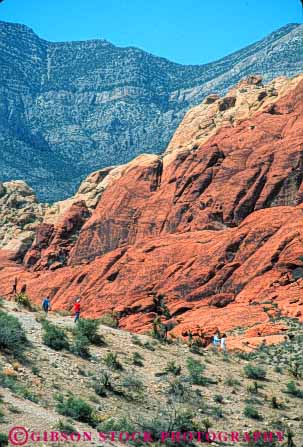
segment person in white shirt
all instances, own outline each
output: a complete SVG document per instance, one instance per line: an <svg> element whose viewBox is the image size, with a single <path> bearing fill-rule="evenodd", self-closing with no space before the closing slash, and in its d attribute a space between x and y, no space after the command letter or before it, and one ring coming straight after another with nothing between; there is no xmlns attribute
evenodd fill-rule
<svg viewBox="0 0 303 447"><path fill-rule="evenodd" d="M227 352L226 343L226 338L227 338L226 334L223 334L221 338L220 345L221 345L221 349L224 353Z"/></svg>

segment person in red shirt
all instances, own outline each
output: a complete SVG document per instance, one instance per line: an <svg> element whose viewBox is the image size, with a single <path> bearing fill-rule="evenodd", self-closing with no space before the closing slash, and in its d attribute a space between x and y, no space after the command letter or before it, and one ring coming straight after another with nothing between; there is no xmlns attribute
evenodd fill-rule
<svg viewBox="0 0 303 447"><path fill-rule="evenodd" d="M75 317L74 321L75 323L79 320L80 316L80 298L77 298L77 299L74 305L74 309Z"/></svg>

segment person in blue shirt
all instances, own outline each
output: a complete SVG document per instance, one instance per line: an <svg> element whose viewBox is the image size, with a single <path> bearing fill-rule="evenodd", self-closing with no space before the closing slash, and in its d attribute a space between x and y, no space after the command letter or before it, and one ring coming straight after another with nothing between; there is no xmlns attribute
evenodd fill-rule
<svg viewBox="0 0 303 447"><path fill-rule="evenodd" d="M45 297L42 302L42 308L46 314L47 316L49 309L50 311L50 301L49 297Z"/></svg>
<svg viewBox="0 0 303 447"><path fill-rule="evenodd" d="M221 342L220 338L219 334L220 336L219 332L216 332L213 338L213 345L217 348L219 345L220 347L220 342Z"/></svg>

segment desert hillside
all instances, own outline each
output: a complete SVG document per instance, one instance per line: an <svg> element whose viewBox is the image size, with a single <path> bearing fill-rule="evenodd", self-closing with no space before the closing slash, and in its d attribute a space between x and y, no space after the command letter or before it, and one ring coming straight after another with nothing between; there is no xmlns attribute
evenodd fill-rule
<svg viewBox="0 0 303 447"><path fill-rule="evenodd" d="M160 444L161 432L201 432L211 440L214 446L232 446L231 432L238 433L237 446L300 446L303 438L303 424L302 401L303 395L302 370L302 354L303 343L301 327L297 320L284 317L279 324L288 335L280 345L264 346L248 354L243 352L223 354L220 350L205 349L196 341L189 343L181 339L163 340L154 336L136 335L117 329L113 319L105 318L96 324L87 322L77 327L70 316L53 312L46 318L26 301L20 299L16 302L0 302L0 336L1 348L0 369L1 396L0 403L0 445L7 445L7 435L12 427L22 425L35 434L35 443L28 445L47 446L71 445L66 442L39 442L37 432L46 431L73 433L91 432L92 439L90 445L120 446L126 444L119 442L117 433L114 441L99 442L97 432L148 432L153 440L152 445L201 445L201 441L174 443L168 439ZM259 433L273 433L272 442L268 443ZM89 443L81 440L75 444L83 447ZM12 333L17 326L19 330L12 339ZM134 443L126 445L146 445Z"/></svg>

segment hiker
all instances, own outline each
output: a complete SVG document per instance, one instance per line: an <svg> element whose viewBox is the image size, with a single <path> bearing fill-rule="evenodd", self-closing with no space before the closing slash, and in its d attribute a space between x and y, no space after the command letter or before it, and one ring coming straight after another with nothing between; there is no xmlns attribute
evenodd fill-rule
<svg viewBox="0 0 303 447"><path fill-rule="evenodd" d="M222 352L226 353L227 352L226 343L226 338L227 338L226 334L223 334L221 338L221 339L220 343Z"/></svg>
<svg viewBox="0 0 303 447"><path fill-rule="evenodd" d="M18 279L19 278L15 277L13 285L13 289L12 293L16 295L17 293L17 289Z"/></svg>
<svg viewBox="0 0 303 447"><path fill-rule="evenodd" d="M45 297L42 302L42 308L46 315L47 315L49 310L50 310L50 301L49 297Z"/></svg>
<svg viewBox="0 0 303 447"><path fill-rule="evenodd" d="M216 347L217 348L220 344L221 340L220 339L220 335L218 331L217 331L214 336L213 339L213 343L214 347Z"/></svg>
<svg viewBox="0 0 303 447"><path fill-rule="evenodd" d="M188 330L188 341L189 347L191 347L193 342L193 335L191 331L192 330Z"/></svg>
<svg viewBox="0 0 303 447"><path fill-rule="evenodd" d="M75 323L79 320L80 316L80 298L78 297L74 305L75 318L74 321Z"/></svg>

